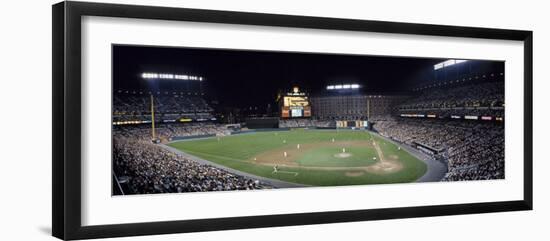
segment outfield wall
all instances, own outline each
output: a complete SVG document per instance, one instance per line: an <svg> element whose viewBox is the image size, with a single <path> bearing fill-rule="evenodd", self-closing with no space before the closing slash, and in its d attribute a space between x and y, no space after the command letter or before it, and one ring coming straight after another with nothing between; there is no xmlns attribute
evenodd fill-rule
<svg viewBox="0 0 550 241"><path fill-rule="evenodd" d="M293 129L303 129L324 130L352 130L352 128L346 128L324 127L317 127L313 126L311 127L307 127L285 128L264 128L254 129L235 131L231 131L231 135L247 134L259 132L264 132L285 131L290 131ZM214 134L207 134L203 135L185 136L180 136L172 137L171 140L172 141L186 140L193 139L204 138L213 137L217 136ZM363 129L354 129L357 130L365 130Z"/></svg>
<svg viewBox="0 0 550 241"><path fill-rule="evenodd" d="M246 119L246 126L251 129L279 128L279 118L277 117L266 117L264 118L250 118Z"/></svg>
<svg viewBox="0 0 550 241"><path fill-rule="evenodd" d="M191 139L202 138L213 137L216 135L214 134L207 134L203 135L187 136L180 136L172 137L171 140L173 141L184 140Z"/></svg>

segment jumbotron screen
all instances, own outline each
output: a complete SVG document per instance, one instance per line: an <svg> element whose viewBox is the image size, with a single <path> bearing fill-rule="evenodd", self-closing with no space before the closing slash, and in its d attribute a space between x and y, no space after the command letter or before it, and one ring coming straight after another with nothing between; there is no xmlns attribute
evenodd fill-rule
<svg viewBox="0 0 550 241"><path fill-rule="evenodd" d="M286 118L309 117L311 117L311 109L308 97L306 96L285 96L283 99L283 105L281 115L281 117Z"/></svg>
<svg viewBox="0 0 550 241"><path fill-rule="evenodd" d="M285 96L284 99L284 107L302 107L309 106L309 104L310 104L307 96Z"/></svg>

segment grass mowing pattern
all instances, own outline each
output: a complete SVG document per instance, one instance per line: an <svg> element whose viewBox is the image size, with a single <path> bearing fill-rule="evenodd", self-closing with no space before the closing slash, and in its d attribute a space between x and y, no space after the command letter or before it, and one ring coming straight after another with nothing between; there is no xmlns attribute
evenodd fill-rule
<svg viewBox="0 0 550 241"><path fill-rule="evenodd" d="M394 144L364 131L337 131L315 130L295 130L289 131L261 132L229 136L220 139L214 138L181 141L168 144L171 146L182 151L201 158L235 169L256 175L290 182L316 186L327 186L350 185L414 182L428 170L426 164L403 150L399 150ZM349 176L354 167L367 166L377 162L371 158L377 155L373 147L351 147L347 148L354 156L343 159L330 158L342 149L325 147L314 150L308 150L300 157L296 159L297 166L279 166L279 171L296 172L300 174L296 176L285 173L272 173L274 167L255 163L251 160L259 154L276 149L295 148L297 144L301 145L332 142L333 137L336 143L349 143L355 141L365 142L374 139L383 151L385 157L397 157L404 167L400 172L384 174L377 174L366 172L360 175ZM312 166L321 167L341 167L336 170L310 169L306 167ZM345 167L351 167L347 171Z"/></svg>

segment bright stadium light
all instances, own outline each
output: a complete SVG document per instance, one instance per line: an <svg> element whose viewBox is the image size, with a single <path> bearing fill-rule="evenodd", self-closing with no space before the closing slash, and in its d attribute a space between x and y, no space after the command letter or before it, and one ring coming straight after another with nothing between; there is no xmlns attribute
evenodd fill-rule
<svg viewBox="0 0 550 241"><path fill-rule="evenodd" d="M159 74L159 78L164 79L174 79L174 75L172 74Z"/></svg>
<svg viewBox="0 0 550 241"><path fill-rule="evenodd" d="M158 74L154 73L143 73L142 76L142 78L147 79L154 78L158 78Z"/></svg>
<svg viewBox="0 0 550 241"><path fill-rule="evenodd" d="M452 59L439 63L435 65L434 66L434 70L442 69L443 68L457 64L462 63L468 61L466 60L461 60Z"/></svg>
<svg viewBox="0 0 550 241"><path fill-rule="evenodd" d="M189 76L187 75L175 75L175 79L188 80L189 78Z"/></svg>
<svg viewBox="0 0 550 241"><path fill-rule="evenodd" d="M358 84L342 84L340 85L330 85L326 86L326 89L329 90L340 90L345 89L343 90L354 89L358 89L362 87Z"/></svg>
<svg viewBox="0 0 550 241"><path fill-rule="evenodd" d="M446 67L450 66L455 64L455 60L448 60L444 62L443 61L443 66Z"/></svg>
<svg viewBox="0 0 550 241"><path fill-rule="evenodd" d="M466 60L455 60L455 64L457 64L462 63L468 61Z"/></svg>
<svg viewBox="0 0 550 241"><path fill-rule="evenodd" d="M187 80L196 80L200 81L204 80L204 77L200 76L184 75L175 74L169 73L159 73L145 72L140 75L144 79L168 79Z"/></svg>

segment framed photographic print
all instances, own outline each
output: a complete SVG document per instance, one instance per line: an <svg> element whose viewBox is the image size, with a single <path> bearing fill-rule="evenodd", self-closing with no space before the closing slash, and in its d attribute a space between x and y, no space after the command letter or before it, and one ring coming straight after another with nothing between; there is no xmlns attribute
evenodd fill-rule
<svg viewBox="0 0 550 241"><path fill-rule="evenodd" d="M532 31L526 31L237 12L65 1L53 6L53 236L63 239L79 239L328 223L523 210L532 210Z"/></svg>

